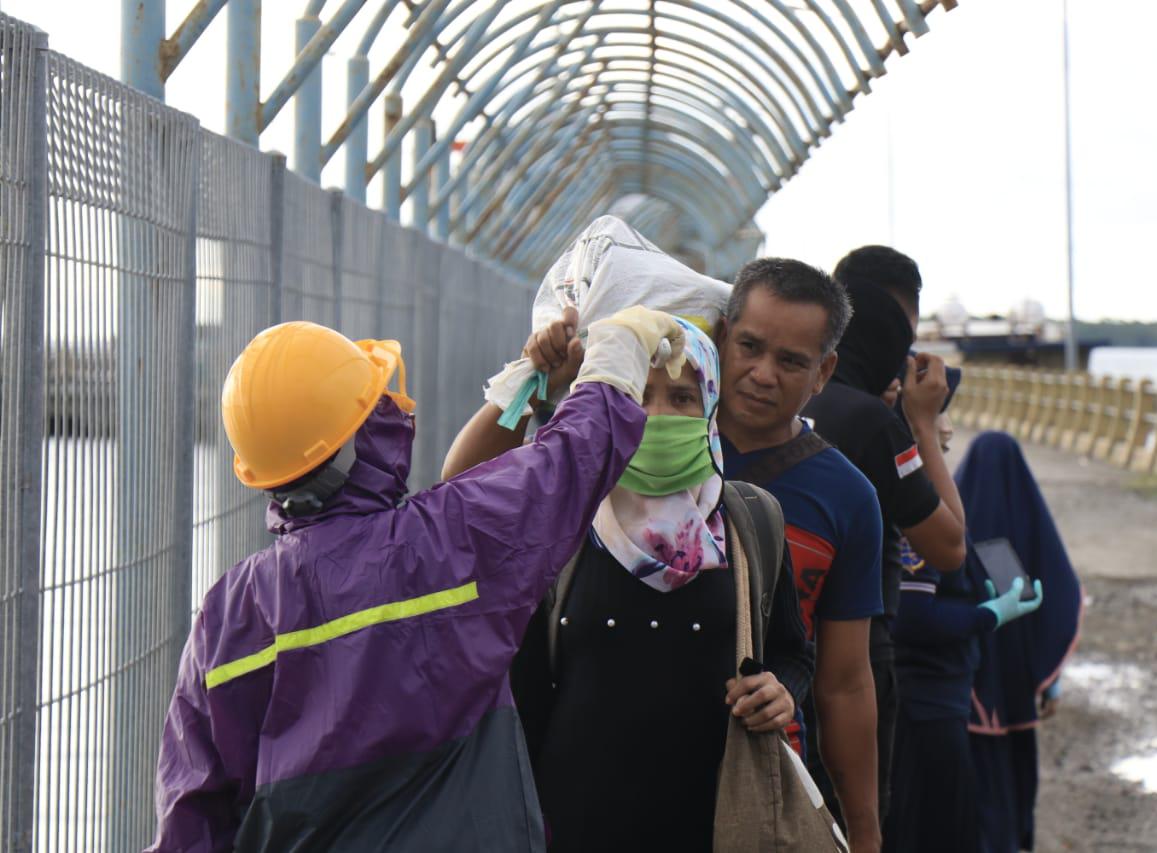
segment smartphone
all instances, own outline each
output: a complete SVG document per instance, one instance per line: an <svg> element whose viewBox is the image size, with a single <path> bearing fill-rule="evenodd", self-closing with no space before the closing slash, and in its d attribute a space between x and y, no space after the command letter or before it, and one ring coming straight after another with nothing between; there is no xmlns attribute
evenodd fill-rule
<svg viewBox="0 0 1157 853"><path fill-rule="evenodd" d="M962 378L962 369L957 367L946 366L946 380L948 388L948 392L941 409L942 413L946 411ZM907 361L901 367L897 377L903 383L906 373ZM898 410L901 404L898 399L896 405ZM916 351L910 351L910 355L915 356Z"/></svg>
<svg viewBox="0 0 1157 853"><path fill-rule="evenodd" d="M1035 596L1032 581L1023 567L1009 540L1004 537L975 543L973 547L986 573L996 588L998 596L1008 592L1017 576L1022 579L1023 585L1020 600L1032 600Z"/></svg>

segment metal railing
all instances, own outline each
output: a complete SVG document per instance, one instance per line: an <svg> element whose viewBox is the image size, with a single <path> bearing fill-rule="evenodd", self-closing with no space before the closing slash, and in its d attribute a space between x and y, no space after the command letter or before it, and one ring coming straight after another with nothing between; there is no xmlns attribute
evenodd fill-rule
<svg viewBox="0 0 1157 853"><path fill-rule="evenodd" d="M1153 381L1094 376L1087 373L1029 369L969 366L952 408L953 416L968 428L1005 430L1023 439L1104 460L1127 470L1157 474L1157 388Z"/></svg>
<svg viewBox="0 0 1157 853"><path fill-rule="evenodd" d="M236 561L271 541L264 529L264 499L237 483L217 407L221 384L233 359L255 332L278 321L302 318L330 324L352 337L394 337L402 341L420 425L411 483L431 484L453 432L480 402L481 384L524 340L534 290L527 282L390 220L337 192L325 191L287 171L284 158L201 130L195 119L48 50L43 34L0 15L0 551L0 850L140 850L153 834L152 786L160 733L191 615L209 586Z"/></svg>

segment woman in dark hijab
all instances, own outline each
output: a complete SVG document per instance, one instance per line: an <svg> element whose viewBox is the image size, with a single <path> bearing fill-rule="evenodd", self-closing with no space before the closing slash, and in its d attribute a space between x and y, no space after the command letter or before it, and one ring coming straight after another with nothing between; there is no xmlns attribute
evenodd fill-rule
<svg viewBox="0 0 1157 853"><path fill-rule="evenodd" d="M980 636L980 663L974 680L972 710L969 726L978 781L983 849L1000 853L1032 848L1038 764L1035 731L1046 692L1055 687L1062 664L1075 645L1078 633L1082 596L1080 585L1042 494L1016 440L1004 433L984 432L974 440L955 475L973 541L1007 538L1030 578L1041 580L1047 593L1041 609L995 632Z"/></svg>

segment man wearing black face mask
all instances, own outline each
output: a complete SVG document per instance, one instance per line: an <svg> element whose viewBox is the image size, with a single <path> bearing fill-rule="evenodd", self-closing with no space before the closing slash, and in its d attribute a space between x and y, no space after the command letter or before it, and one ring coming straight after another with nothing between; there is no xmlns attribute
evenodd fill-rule
<svg viewBox="0 0 1157 853"><path fill-rule="evenodd" d="M884 614L871 625L870 653L877 694L877 739L881 822L888 811L892 742L897 706L891 624L897 610L902 569L899 540L902 535L940 571L956 571L965 559L963 507L940 447L935 421L948 392L944 360L930 354L909 355L919 314L920 273L914 261L889 247L865 246L850 253L836 267L833 277L847 289L855 313L837 349L839 359L831 381L803 410L814 422L815 430L847 456L876 487L884 522L882 565ZM907 425L881 398L906 361L907 366L901 398Z"/></svg>

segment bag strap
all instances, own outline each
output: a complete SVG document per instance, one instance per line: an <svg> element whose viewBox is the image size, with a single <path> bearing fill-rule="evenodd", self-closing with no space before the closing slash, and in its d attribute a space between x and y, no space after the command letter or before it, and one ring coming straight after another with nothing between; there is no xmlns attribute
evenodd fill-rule
<svg viewBox="0 0 1157 853"><path fill-rule="evenodd" d="M547 629L548 633L548 660L552 681L557 673L558 638L561 614L574 579L575 571L585 548L585 544L565 565L547 592L546 601L549 613Z"/></svg>
<svg viewBox="0 0 1157 853"><path fill-rule="evenodd" d="M783 444L765 449L756 454L747 463L737 470L727 472L740 475L742 480L763 483L769 483L779 478L785 472L830 447L829 443L813 430L809 429Z"/></svg>
<svg viewBox="0 0 1157 853"><path fill-rule="evenodd" d="M762 662L764 652L763 645L772 602L781 571L784 542L784 522L781 508L775 498L763 489L743 481L728 481L724 483L723 503L739 544L733 543L733 557L738 558L736 551L741 550L748 570L748 608L751 614L752 657ZM740 583L737 568L736 584Z"/></svg>
<svg viewBox="0 0 1157 853"><path fill-rule="evenodd" d="M757 658L754 647L756 632L753 626L752 616L753 612L750 590L750 570L746 550L740 540L738 525L733 524L728 527L728 537L732 553L734 578L736 593L736 671L738 671L743 661L748 658Z"/></svg>

